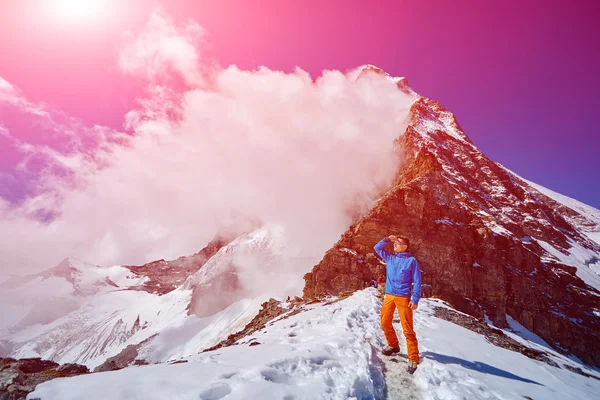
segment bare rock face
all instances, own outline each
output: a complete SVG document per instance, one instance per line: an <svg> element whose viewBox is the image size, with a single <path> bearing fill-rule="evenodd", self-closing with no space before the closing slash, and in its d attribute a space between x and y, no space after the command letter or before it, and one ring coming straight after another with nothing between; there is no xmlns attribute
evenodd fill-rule
<svg viewBox="0 0 600 400"><path fill-rule="evenodd" d="M205 285L199 284L194 287L192 293L192 298L188 306L188 315L194 314L199 317L208 317L228 307L232 302L232 300L237 300L243 290L237 273L233 270L224 272L215 277L210 283Z"/></svg>
<svg viewBox="0 0 600 400"><path fill-rule="evenodd" d="M132 290L140 290L155 294L163 295L170 292L178 287L190 276L196 272L222 247L229 243L229 240L218 236L199 252L193 255L181 257L173 261L158 260L139 266L123 266L130 270L135 276L148 278L143 285L130 288Z"/></svg>
<svg viewBox="0 0 600 400"><path fill-rule="evenodd" d="M272 325L274 319L286 314L281 319L288 318L302 311L303 307L307 302L297 297L290 301L288 307L283 307L281 302L272 298L262 304L259 313L240 331L230 335L227 338L216 345L202 351L205 352L212 351L224 347L235 345L243 338L250 336L254 333L265 328L268 325ZM253 338L248 339L249 346L253 346L261 344Z"/></svg>
<svg viewBox="0 0 600 400"><path fill-rule="evenodd" d="M573 217L575 211L559 205L480 152L462 131L454 117L437 102L421 97L412 105L410 122L403 136L395 143L405 157L394 183L369 213L352 225L305 278L304 297L319 298L359 289L385 272L385 266L372 248L379 240L391 234L406 236L411 240L410 252L420 261L424 284L423 295L441 298L460 310L481 319L487 315L497 327L507 327L507 314L554 346L559 351L570 352L589 364L600 366L600 318L592 312L600 303L600 293L577 276L577 268L562 263L542 246L550 245L565 255L574 244L600 255L599 245L582 236L572 221L586 222L584 216Z"/></svg>
<svg viewBox="0 0 600 400"><path fill-rule="evenodd" d="M89 373L88 368L82 365L74 364L66 364L60 365L52 361L35 358L18 359L6 358L0 358L0 400L16 400L25 399L28 393L32 392L38 384L59 377L69 377Z"/></svg>
<svg viewBox="0 0 600 400"><path fill-rule="evenodd" d="M151 337L136 345L129 345L116 355L107 359L100 365L95 368L92 372L101 372L117 370L125 368L132 365L148 364L143 360L138 360L138 349L144 344L152 340L156 335L151 336Z"/></svg>

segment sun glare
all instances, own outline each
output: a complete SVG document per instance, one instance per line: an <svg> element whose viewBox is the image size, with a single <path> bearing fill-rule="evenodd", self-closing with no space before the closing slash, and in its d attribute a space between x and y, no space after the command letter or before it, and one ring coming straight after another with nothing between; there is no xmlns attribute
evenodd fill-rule
<svg viewBox="0 0 600 400"><path fill-rule="evenodd" d="M79 20L88 20L97 18L106 12L106 0L53 0L53 7L56 14L64 19Z"/></svg>

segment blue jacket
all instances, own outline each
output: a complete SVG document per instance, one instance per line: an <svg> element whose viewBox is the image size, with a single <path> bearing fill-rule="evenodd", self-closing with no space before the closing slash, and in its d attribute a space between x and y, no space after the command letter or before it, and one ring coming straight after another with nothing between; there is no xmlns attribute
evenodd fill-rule
<svg viewBox="0 0 600 400"><path fill-rule="evenodd" d="M374 246L374 250L386 263L386 293L396 296L411 296L411 286L414 282L414 288L410 302L417 304L420 299L422 291L422 279L419 262L409 252L391 253L384 250L385 245L390 242L390 238L385 238Z"/></svg>

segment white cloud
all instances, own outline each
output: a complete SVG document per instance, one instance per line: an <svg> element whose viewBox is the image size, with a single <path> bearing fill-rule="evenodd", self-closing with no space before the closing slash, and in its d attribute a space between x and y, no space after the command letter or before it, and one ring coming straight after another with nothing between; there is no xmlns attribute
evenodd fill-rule
<svg viewBox="0 0 600 400"><path fill-rule="evenodd" d="M22 110L29 113L41 116L47 115L46 111L42 105L36 105L28 101L23 95L21 91L5 80L0 76L0 107L4 105L9 105L15 107L17 107Z"/></svg>
<svg viewBox="0 0 600 400"><path fill-rule="evenodd" d="M158 13L153 13L145 31L136 38L129 34L121 50L119 62L122 69L128 72L136 74L143 74L150 79L162 78L166 74L173 71L180 74L188 84L196 86L202 83L203 79L199 69L199 57L196 45L203 35L203 30L198 24L191 22L183 29L179 29Z"/></svg>
<svg viewBox="0 0 600 400"><path fill-rule="evenodd" d="M8 138L11 138L9 130L1 124L0 125L0 136L4 136Z"/></svg>
<svg viewBox="0 0 600 400"><path fill-rule="evenodd" d="M14 89L12 85L1 77L0 78L0 91L5 92L12 92Z"/></svg>
<svg viewBox="0 0 600 400"><path fill-rule="evenodd" d="M92 147L95 152L81 151L62 155L44 148L44 153L60 164L60 175L46 170L40 183L41 193L18 208L0 207L3 268L29 270L51 267L67 255L98 264L142 263L160 258L172 258L197 252L224 226L234 229L252 219L283 225L294 256L323 254L351 224L350 211L367 211L376 195L391 182L401 160L391 144L404 132L412 98L400 91L392 80L373 74L354 81L355 72L326 71L314 81L301 68L290 74L262 68L256 71L243 71L234 66L215 71L210 81L202 81L197 53L189 33L191 29L197 37L200 27L179 30L163 17L154 16L145 31L137 38L128 40L120 62L126 71L149 77L154 86L140 108L127 114L127 120L133 135L115 140L98 140ZM182 93L156 84L166 65L180 72L192 87ZM30 218L41 213L57 216L51 223L45 224Z"/></svg>

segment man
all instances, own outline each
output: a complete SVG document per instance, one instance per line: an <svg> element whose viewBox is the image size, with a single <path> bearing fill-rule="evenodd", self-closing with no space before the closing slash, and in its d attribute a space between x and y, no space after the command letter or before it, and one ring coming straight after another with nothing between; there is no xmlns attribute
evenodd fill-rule
<svg viewBox="0 0 600 400"><path fill-rule="evenodd" d="M394 310L398 310L408 350L408 373L414 373L420 361L419 357L418 342L413 327L413 310L417 309L422 290L421 285L422 280L419 262L407 251L410 243L407 238L391 235L375 245L374 250L386 263L386 275L385 296L380 315L381 325L387 341L388 346L381 352L385 355L391 355L399 352L399 342L392 323ZM387 252L383 248L391 241L394 245L394 253ZM411 297L411 287L414 283L414 289Z"/></svg>

